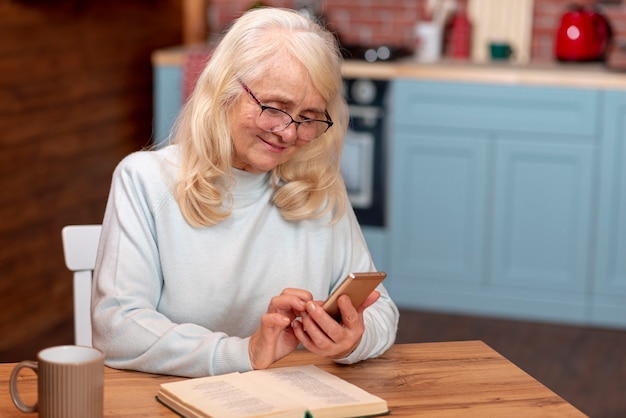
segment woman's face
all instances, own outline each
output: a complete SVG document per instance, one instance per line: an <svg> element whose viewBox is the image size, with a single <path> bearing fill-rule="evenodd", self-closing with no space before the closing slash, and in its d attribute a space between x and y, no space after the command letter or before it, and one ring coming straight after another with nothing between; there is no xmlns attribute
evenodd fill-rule
<svg viewBox="0 0 626 418"><path fill-rule="evenodd" d="M230 113L230 120L232 124L233 146L234 150L232 166L249 172L264 173L289 160L297 151L309 142L297 138L296 124L292 124L282 131L272 133L264 131L256 125L261 109L251 96L242 88L242 94ZM242 80L261 103L285 111L297 121L300 115L315 112L323 114L326 108L326 104L323 98L314 88L308 76L299 62L289 57L279 57L263 79L248 84L246 80Z"/></svg>

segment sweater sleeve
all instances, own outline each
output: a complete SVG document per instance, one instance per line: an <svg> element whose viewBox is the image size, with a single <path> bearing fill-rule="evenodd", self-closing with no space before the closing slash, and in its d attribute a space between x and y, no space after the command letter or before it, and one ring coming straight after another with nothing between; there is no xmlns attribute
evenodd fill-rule
<svg viewBox="0 0 626 418"><path fill-rule="evenodd" d="M188 323L175 323L159 312L158 307L164 284L156 235L155 218L163 199L171 199L171 188L166 185L168 177L162 173L169 168L153 153L139 152L124 159L114 172L110 194L106 209L94 277L92 300L93 345L104 352L107 365L115 368L136 370L155 373L195 377L251 370L247 338L232 337L220 332L214 332L196 324Z"/></svg>
<svg viewBox="0 0 626 418"><path fill-rule="evenodd" d="M391 347L395 341L399 319L399 311L382 283L376 288L380 293L379 299L364 311L365 330L360 343L354 351L347 357L335 360L336 363L351 364L370 358L378 357ZM339 243L340 248L348 250L344 253L336 251L343 259L344 270L340 277L345 277L348 273L360 271L372 271L376 270L364 237L353 210L348 210L345 217L350 232L341 232L336 239Z"/></svg>

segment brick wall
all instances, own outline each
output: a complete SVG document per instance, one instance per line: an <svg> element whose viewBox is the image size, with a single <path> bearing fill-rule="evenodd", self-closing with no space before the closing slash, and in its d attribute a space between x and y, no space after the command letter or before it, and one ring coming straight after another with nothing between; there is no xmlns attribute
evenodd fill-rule
<svg viewBox="0 0 626 418"><path fill-rule="evenodd" d="M424 16L424 6L427 0L388 0L384 2L377 0L321 0L323 14L332 28L340 29L342 39L348 43L363 43L386 44L398 46L413 46L413 27L415 22ZM553 40L562 14L570 4L595 4L610 20L616 39L626 39L626 6L622 0L534 0L533 34L531 52L532 61L544 62L553 60ZM251 0L210 0L209 25L212 31L222 31L232 19L236 17L251 4ZM294 7L297 0L265 0L264 4L276 7ZM464 4L468 0L459 0Z"/></svg>
<svg viewBox="0 0 626 418"><path fill-rule="evenodd" d="M72 319L72 275L64 265L61 244L61 228L68 224L101 222L114 167L125 155L150 143L152 131L152 73L150 54L156 49L179 44L181 40L181 22L180 5L168 0L105 1L69 0L0 0L0 162L0 361L16 361L35 356L24 347L41 348L39 338Z"/></svg>

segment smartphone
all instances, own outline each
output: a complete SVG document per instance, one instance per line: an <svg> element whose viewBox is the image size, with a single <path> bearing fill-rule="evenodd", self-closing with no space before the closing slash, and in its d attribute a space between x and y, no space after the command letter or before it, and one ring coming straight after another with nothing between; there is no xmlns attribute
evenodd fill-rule
<svg viewBox="0 0 626 418"><path fill-rule="evenodd" d="M338 297L343 294L347 294L350 298L354 307L358 308L372 291L383 281L386 276L386 272L362 272L360 273L352 273L347 276L339 287L328 297L323 306L324 310L339 322L342 318L337 304Z"/></svg>

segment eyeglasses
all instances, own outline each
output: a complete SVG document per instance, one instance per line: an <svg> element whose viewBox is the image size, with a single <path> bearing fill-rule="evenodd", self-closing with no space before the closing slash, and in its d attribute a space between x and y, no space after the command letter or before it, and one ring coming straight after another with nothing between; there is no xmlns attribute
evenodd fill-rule
<svg viewBox="0 0 626 418"><path fill-rule="evenodd" d="M243 88L258 105L261 109L257 122L257 126L265 131L274 133L282 131L289 127L292 123L296 125L296 131L299 139L306 141L311 141L317 138L327 131L333 124L329 113L325 111L326 120L317 119L304 117L302 121L296 121L291 115L284 111L273 107L262 104L254 95L245 83L239 81Z"/></svg>

